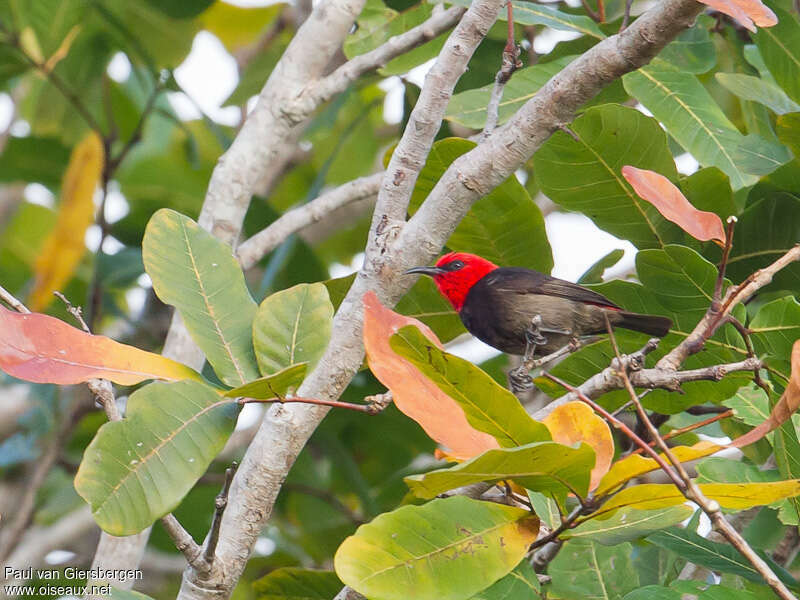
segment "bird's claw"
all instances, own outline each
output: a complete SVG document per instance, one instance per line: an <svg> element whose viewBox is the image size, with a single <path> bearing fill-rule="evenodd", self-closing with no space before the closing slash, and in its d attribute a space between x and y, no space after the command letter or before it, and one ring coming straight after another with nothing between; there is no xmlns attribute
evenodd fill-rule
<svg viewBox="0 0 800 600"><path fill-rule="evenodd" d="M514 394L525 392L532 390L534 386L533 381L524 365L520 367L512 370L508 372L508 378L511 390Z"/></svg>

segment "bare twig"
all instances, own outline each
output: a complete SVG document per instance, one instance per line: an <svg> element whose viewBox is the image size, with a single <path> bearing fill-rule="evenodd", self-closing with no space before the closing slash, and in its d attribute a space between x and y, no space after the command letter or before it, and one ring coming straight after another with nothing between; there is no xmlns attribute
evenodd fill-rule
<svg viewBox="0 0 800 600"><path fill-rule="evenodd" d="M383 410L375 404L357 404L335 400L300 397L276 397L268 399L240 398L236 401L242 405L254 403L279 403L283 404L292 403L299 403L336 408L342 408L373 415Z"/></svg>
<svg viewBox="0 0 800 600"><path fill-rule="evenodd" d="M215 554L219 536L220 527L225 508L227 507L229 491L233 477L238 467L238 463L234 462L226 469L224 483L220 493L216 496L215 503L215 511L203 554L205 562L210 566L213 562L215 558Z"/></svg>
<svg viewBox="0 0 800 600"><path fill-rule="evenodd" d="M588 16L593 20L598 23L602 23L605 19L605 15L604 4L603 0L598 0L598 10L596 11L592 9L587 0L581 0L583 6Z"/></svg>
<svg viewBox="0 0 800 600"><path fill-rule="evenodd" d="M10 293L4 288L0 285L0 298L4 301L16 311L25 314L30 314L31 312L25 305Z"/></svg>
<svg viewBox="0 0 800 600"><path fill-rule="evenodd" d="M721 261L718 267L718 275L716 281L712 299L712 305L718 307L720 303L725 274L732 246L735 226L737 220L735 216L730 216L727 220L726 237Z"/></svg>
<svg viewBox="0 0 800 600"><path fill-rule="evenodd" d="M619 32L623 31L629 26L631 7L634 0L625 0L625 6L624 13L622 21Z"/></svg>
<svg viewBox="0 0 800 600"><path fill-rule="evenodd" d="M511 0L507 0L507 23L508 27L507 42L502 54L502 62L500 70L496 74L495 81L487 108L487 114L486 123L481 136L483 140L495 129L499 116L499 106L505 86L516 70L523 66L519 59L520 50L515 41L514 32L513 9Z"/></svg>
<svg viewBox="0 0 800 600"><path fill-rule="evenodd" d="M55 291L52 293L65 304L67 312L73 316L79 324L84 332L91 334L91 331L83 318L81 307L75 306L59 291Z"/></svg>
<svg viewBox="0 0 800 600"><path fill-rule="evenodd" d="M384 173L378 173L353 180L319 196L308 203L286 212L274 222L239 246L235 254L245 270L251 268L264 256L283 242L289 235L323 219L333 211L357 200L377 194Z"/></svg>
<svg viewBox="0 0 800 600"><path fill-rule="evenodd" d="M176 547L184 556L190 566L199 572L207 573L210 567L203 555L203 551L200 545L197 544L192 537L171 513L161 518L162 525Z"/></svg>

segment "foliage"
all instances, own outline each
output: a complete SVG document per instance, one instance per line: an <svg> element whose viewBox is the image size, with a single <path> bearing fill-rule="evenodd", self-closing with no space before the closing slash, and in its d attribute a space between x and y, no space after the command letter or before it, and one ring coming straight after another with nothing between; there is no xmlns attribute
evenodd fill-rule
<svg viewBox="0 0 800 600"><path fill-rule="evenodd" d="M359 264L371 222L364 203L354 203L285 238L244 273L230 247L214 236L236 226L222 219L210 233L201 208L215 165L239 131L215 113L187 116L181 70L199 32L216 38L238 70L238 85L224 94L231 113L244 114L297 32L296 7L280 4L248 9L217 1L12 0L0 5L0 94L14 106L13 122L0 138L0 286L4 287L0 309L0 506L3 525L13 520L13 490L37 480L29 521L37 528L55 526L87 504L101 529L118 537L154 528L147 551L178 552L158 520L172 512L196 541L206 538L225 467L242 457L266 403L330 401L302 396L318 365L340 358L327 348L345 322L334 318L355 278L343 265ZM665 470L670 455L641 448L624 423L648 437L634 409L621 409L622 426L607 415L627 404L617 351L627 356L645 347L645 335L622 331L593 341L534 373L538 399L545 404L598 378L614 384L593 395L594 407L575 394L545 416L507 390L504 356L473 364L451 345L465 328L431 281L408 279L409 290L395 305L371 291L362 297L365 363L295 461L246 571L234 596L266 600L332 598L344 584L373 600L418 599L617 598L766 599L772 591L749 557L698 527L699 513L678 484L647 479ZM742 535L793 593L800 592L800 563L783 547L800 521L800 303L800 261L776 271L757 293L724 306L725 298L797 246L800 231L800 20L790 0L707 0L708 11L648 64L613 83L549 138L520 170L480 198L452 231L445 248L548 273L560 264L548 214L575 212L635 250L634 266L618 280L622 249L597 257L586 240L571 240L593 263L579 280L627 310L670 317L674 326L629 374L651 370L678 347L691 346L674 381L641 396L676 459L696 464L696 489L731 519L752 508L761 512ZM245 238L342 183L372 173L388 160L420 94L408 72L440 54L447 31L382 64L318 108L304 126L291 160L251 201L242 233ZM514 33L535 45L504 89L497 116L500 128L554 76L621 29L626 2L536 3L513 0ZM407 211L413 217L442 179L479 147L506 33L505 8L472 59L447 108L444 125L420 165ZM342 47L341 60L359 58L440 13L433 4L408 0L368 0ZM206 360L190 366L173 359L178 339L164 340L172 309ZM85 385L99 378L116 383L117 405L106 406L111 422L87 401ZM179 575L157 575L140 590L158 598L175 595ZM402 91L401 123L389 122L382 108ZM52 297L55 290L83 309L84 327L70 325L79 311ZM715 319L722 306L731 313L697 340L696 328ZM556 31L570 38L539 54L539 43ZM378 414L364 415L388 389L394 402ZM4 411L19 389L27 397L23 409ZM728 437L743 456L719 458ZM759 369L723 367L747 359L759 361ZM114 588L110 597L147 597ZM37 312L16 311L11 296ZM707 376L677 381L686 370ZM466 486L477 499L452 492ZM550 576L541 585L533 566Z"/></svg>

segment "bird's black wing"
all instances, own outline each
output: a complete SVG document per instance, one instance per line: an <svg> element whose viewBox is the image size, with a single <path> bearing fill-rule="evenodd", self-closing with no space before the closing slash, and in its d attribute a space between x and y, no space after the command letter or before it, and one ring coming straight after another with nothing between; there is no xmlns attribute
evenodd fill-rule
<svg viewBox="0 0 800 600"><path fill-rule="evenodd" d="M602 295L579 285L525 268L505 267L493 270L482 279L481 283L489 284L494 291L515 294L539 294L560 297L571 300L616 309L622 309Z"/></svg>

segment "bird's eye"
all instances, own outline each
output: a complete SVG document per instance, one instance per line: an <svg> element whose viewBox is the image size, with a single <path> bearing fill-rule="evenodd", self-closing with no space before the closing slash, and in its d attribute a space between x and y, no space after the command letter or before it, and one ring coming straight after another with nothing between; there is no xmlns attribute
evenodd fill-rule
<svg viewBox="0 0 800 600"><path fill-rule="evenodd" d="M456 260L449 263L449 269L454 271L457 270L461 269L465 266L464 263L460 260Z"/></svg>

